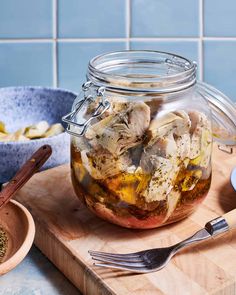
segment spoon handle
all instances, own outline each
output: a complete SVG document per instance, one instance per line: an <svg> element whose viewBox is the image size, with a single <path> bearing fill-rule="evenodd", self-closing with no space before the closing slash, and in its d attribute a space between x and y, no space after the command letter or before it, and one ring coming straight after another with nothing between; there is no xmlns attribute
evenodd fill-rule
<svg viewBox="0 0 236 295"><path fill-rule="evenodd" d="M44 145L36 151L31 157L30 159L25 162L25 163L16 174L2 190L0 193L0 208L4 206L17 191L32 177L34 173L38 171L51 155L52 154L52 150L50 145Z"/></svg>

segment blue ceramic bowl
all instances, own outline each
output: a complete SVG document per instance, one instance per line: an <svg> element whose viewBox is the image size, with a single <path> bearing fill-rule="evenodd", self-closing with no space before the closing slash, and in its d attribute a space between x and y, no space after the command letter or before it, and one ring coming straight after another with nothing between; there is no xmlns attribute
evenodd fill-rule
<svg viewBox="0 0 236 295"><path fill-rule="evenodd" d="M19 128L34 124L45 119L50 124L61 122L61 117L70 111L73 102L77 94L65 90L59 89L36 87L8 87L6 88L0 88L0 121L3 121L6 125L9 131L15 131ZM41 146L45 144L51 145L53 152L49 160L44 164L43 169L47 169L69 162L70 152L70 139L68 134L65 132L58 135L48 138L37 139L24 142L16 142L0 143L0 184L9 181L28 158Z"/></svg>

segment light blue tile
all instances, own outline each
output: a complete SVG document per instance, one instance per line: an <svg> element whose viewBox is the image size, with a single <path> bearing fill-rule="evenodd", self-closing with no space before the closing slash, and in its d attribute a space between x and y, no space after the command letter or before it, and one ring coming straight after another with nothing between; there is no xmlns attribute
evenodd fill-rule
<svg viewBox="0 0 236 295"><path fill-rule="evenodd" d="M236 0L228 0L224 1L220 0L204 0L204 35L212 37L218 36L229 37L236 37Z"/></svg>
<svg viewBox="0 0 236 295"><path fill-rule="evenodd" d="M53 81L52 62L52 45L50 42L44 43L39 42L35 43L0 43L0 87L11 86L27 85L42 86L52 86Z"/></svg>
<svg viewBox="0 0 236 295"><path fill-rule="evenodd" d="M0 0L0 38L47 38L52 37L52 0L43 0L35 1L29 0Z"/></svg>
<svg viewBox="0 0 236 295"><path fill-rule="evenodd" d="M125 49L125 42L60 42L58 45L59 72L59 86L70 90L79 92L81 88L82 83L86 82L86 76L88 63L91 58L99 54L112 51L123 50Z"/></svg>
<svg viewBox="0 0 236 295"><path fill-rule="evenodd" d="M218 88L236 102L236 82L235 78L236 60L236 41L205 41L204 46L204 80L208 83L213 85Z"/></svg>
<svg viewBox="0 0 236 295"><path fill-rule="evenodd" d="M181 37L198 36L199 32L199 17L198 0L132 0L131 2L132 4L131 33L133 37Z"/></svg>
<svg viewBox="0 0 236 295"><path fill-rule="evenodd" d="M131 44L131 49L139 50L152 50L163 51L177 54L187 58L198 63L198 42L196 41L132 41Z"/></svg>
<svg viewBox="0 0 236 295"><path fill-rule="evenodd" d="M107 37L125 37L125 0L85 0L59 0L58 5L59 24L58 27L60 37L64 37L68 38L78 37L82 38L87 37L93 38L94 37L102 38Z"/></svg>

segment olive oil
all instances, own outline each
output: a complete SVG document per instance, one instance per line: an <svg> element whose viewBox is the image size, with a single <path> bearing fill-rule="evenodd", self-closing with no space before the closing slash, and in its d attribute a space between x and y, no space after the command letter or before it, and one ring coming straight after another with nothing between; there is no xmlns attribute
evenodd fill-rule
<svg viewBox="0 0 236 295"><path fill-rule="evenodd" d="M208 177L205 179L202 178L203 173L198 166L194 166L192 162L187 168L183 164L173 184L173 190L179 192L180 196L175 210L167 220L164 218L168 210L168 200L147 202L142 194L147 187L152 177L152 174L144 174L139 171L132 173L123 172L111 177L104 179L93 179L83 165L81 159L80 152L72 147L72 177L73 185L77 194L82 201L91 207L97 203L101 204L110 209L116 216L121 218L133 216L138 219L147 219L154 216L159 216L163 217L163 224L158 224L154 226L159 226L179 220L187 216L193 212L197 204L203 200L209 190L211 181L211 173L208 173Z"/></svg>

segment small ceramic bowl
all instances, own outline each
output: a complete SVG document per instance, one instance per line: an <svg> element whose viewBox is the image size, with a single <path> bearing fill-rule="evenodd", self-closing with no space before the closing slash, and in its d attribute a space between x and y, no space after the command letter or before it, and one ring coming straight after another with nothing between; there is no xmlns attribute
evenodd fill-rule
<svg viewBox="0 0 236 295"><path fill-rule="evenodd" d="M73 102L77 94L65 90L59 89L36 87L8 87L6 88L0 88L0 121L3 121L10 132L13 132L22 127L25 127L39 122L40 121L45 120L50 124L57 123L61 123L61 117L70 111ZM52 155L43 168L46 169L50 168L69 162L70 148L69 149L70 143L69 135L65 132L52 137L32 140L24 142L12 142L4 143L0 142L0 184L9 181L15 174L27 159L41 146L45 144L51 145L53 151Z"/></svg>
<svg viewBox="0 0 236 295"><path fill-rule="evenodd" d="M29 251L32 245L34 239L35 233L35 225L32 217L28 210L22 205L16 201L12 200L0 210L0 226L3 227L6 232L8 240L8 244L6 253L0 265L0 276L8 272L18 265L22 261Z"/></svg>
<svg viewBox="0 0 236 295"><path fill-rule="evenodd" d="M234 189L236 190L236 166L231 173L231 183Z"/></svg>

